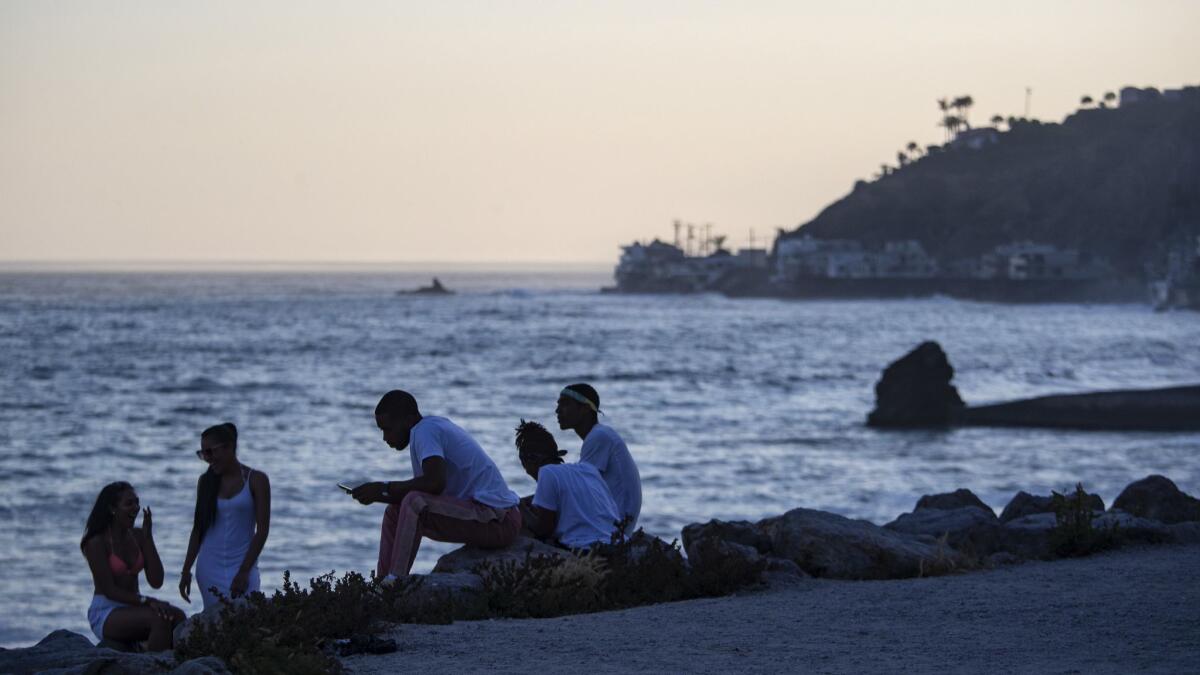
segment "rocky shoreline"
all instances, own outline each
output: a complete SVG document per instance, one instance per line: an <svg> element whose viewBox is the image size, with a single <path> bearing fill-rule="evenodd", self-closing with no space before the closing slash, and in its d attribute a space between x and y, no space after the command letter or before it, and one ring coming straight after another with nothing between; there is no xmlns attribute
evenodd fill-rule
<svg viewBox="0 0 1200 675"><path fill-rule="evenodd" d="M713 520L686 526L681 534L689 565L697 570L756 572L765 587L783 587L812 580L899 580L951 575L968 571L1006 568L1017 563L1079 556L1132 544L1200 544L1200 500L1181 491L1165 476L1150 476L1128 485L1107 509L1100 498L1078 489L1075 493L1036 496L1019 491L999 514L967 489L920 497L913 510L882 526L804 507L755 522ZM60 629L30 648L0 650L0 672L23 673L47 672L66 673L100 672L201 674L230 672L222 661L211 656L177 664L173 654L133 654L93 646L86 637ZM461 548L444 556L417 589L425 602L470 607L483 588L483 577L490 569L539 556L566 557L566 552L527 538L499 552Z"/></svg>

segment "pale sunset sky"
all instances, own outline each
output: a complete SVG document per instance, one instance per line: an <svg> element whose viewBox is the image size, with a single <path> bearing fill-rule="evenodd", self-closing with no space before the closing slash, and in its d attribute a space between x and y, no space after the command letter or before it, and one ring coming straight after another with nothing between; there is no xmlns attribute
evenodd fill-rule
<svg viewBox="0 0 1200 675"><path fill-rule="evenodd" d="M741 247L752 227L760 237L807 221L911 141L925 145L942 139L935 99L970 94L976 102L969 119L978 127L994 115L1022 115L1026 86L1032 87L1032 117L1059 122L1087 94L1097 98L1124 85L1171 87L1200 83L1200 2L1193 0L1113 0L682 2L639 1L317 2L95 2L7 0L0 4L0 261L615 262L620 244L670 235L672 219L711 224Z"/></svg>

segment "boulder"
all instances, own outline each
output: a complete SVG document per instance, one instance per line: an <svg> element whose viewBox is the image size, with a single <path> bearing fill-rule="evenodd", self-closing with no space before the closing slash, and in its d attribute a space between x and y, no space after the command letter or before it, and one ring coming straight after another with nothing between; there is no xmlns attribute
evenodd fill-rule
<svg viewBox="0 0 1200 675"><path fill-rule="evenodd" d="M956 552L922 542L911 536L879 527L865 520L852 520L839 515L815 510L799 508L790 511L781 516L760 521L759 526L769 536L771 543L770 555L791 560L807 573L815 577L847 579L885 579L913 577L944 572L959 566L962 561Z"/></svg>
<svg viewBox="0 0 1200 675"><path fill-rule="evenodd" d="M991 508L968 489L961 488L951 493L942 493L931 495L925 495L920 498L915 506L915 510L929 509L944 510L951 510L963 507L973 506L990 512Z"/></svg>
<svg viewBox="0 0 1200 675"><path fill-rule="evenodd" d="M433 569L434 573L474 573L481 569L510 562L523 563L527 558L540 556L563 557L571 555L569 551L550 545L529 537L521 536L510 546L498 549L485 549L469 546L464 546L441 557Z"/></svg>
<svg viewBox="0 0 1200 675"><path fill-rule="evenodd" d="M1098 516L1092 520L1092 529L1097 532L1114 531L1119 538L1123 542L1161 543L1174 541L1176 537L1169 527L1158 521L1139 517L1115 508Z"/></svg>
<svg viewBox="0 0 1200 675"><path fill-rule="evenodd" d="M711 572L726 575L736 570L737 575L748 581L750 577L758 578L767 566L766 558L752 547L737 543L714 538L704 538L693 543L689 556L689 561L693 569L700 573Z"/></svg>
<svg viewBox="0 0 1200 675"><path fill-rule="evenodd" d="M989 542L980 543L981 547L994 552L1004 552L1026 559L1038 559L1051 557L1052 533L1057 526L1057 520L1054 512L1040 512L1026 515L1004 522L1002 517L1002 526L991 532L992 538Z"/></svg>
<svg viewBox="0 0 1200 675"><path fill-rule="evenodd" d="M1029 515L1043 513L1054 513L1053 496L1040 497L1021 491L1012 498L999 517L1002 524ZM1087 494L1087 501L1093 512L1103 512L1105 508L1104 502L1097 494ZM1074 493L1067 493L1066 498L1074 500Z"/></svg>
<svg viewBox="0 0 1200 675"><path fill-rule="evenodd" d="M903 514L893 521L883 526L887 529L911 535L924 535L932 537L936 540L945 537L947 544L955 548L965 548L964 544L980 538L980 530L988 534L993 529L999 527L999 522L993 510L971 505L951 509L919 508L915 512ZM970 546L974 550L979 551L978 546Z"/></svg>
<svg viewBox="0 0 1200 675"><path fill-rule="evenodd" d="M486 613L486 602L482 594L484 586L482 577L476 574L467 572L439 573L435 572L427 575L413 575L421 580L410 593L398 599L396 603L404 603L403 607L396 608L402 616L407 609L412 616L443 615L456 618L477 618Z"/></svg>
<svg viewBox="0 0 1200 675"><path fill-rule="evenodd" d="M703 540L712 539L748 547L759 553L769 552L771 548L771 539L757 524L746 521L722 521L713 519L706 523L695 523L685 526L682 531L682 542L689 559L695 564L700 556L695 550L697 543Z"/></svg>
<svg viewBox="0 0 1200 675"><path fill-rule="evenodd" d="M133 654L95 647L85 636L66 630L56 630L31 647L0 651L0 672L17 674L49 671L70 672L103 672L126 673L133 675L168 672L176 666L171 652Z"/></svg>
<svg viewBox="0 0 1200 675"><path fill-rule="evenodd" d="M1133 515L1158 521L1169 524L1200 520L1200 500L1183 493L1170 479L1160 475L1151 475L1127 486L1113 503L1113 508L1121 510Z"/></svg>
<svg viewBox="0 0 1200 675"><path fill-rule="evenodd" d="M907 354L887 366L875 387L876 407L868 416L867 425L878 427L915 427L944 426L951 423L965 405L957 390L951 383L954 371L940 345L932 340L919 345Z"/></svg>
<svg viewBox="0 0 1200 675"><path fill-rule="evenodd" d="M197 626L203 623L213 623L218 622L223 608L219 605L214 605L198 613L192 615L175 626L173 633L174 644L178 646L185 640Z"/></svg>

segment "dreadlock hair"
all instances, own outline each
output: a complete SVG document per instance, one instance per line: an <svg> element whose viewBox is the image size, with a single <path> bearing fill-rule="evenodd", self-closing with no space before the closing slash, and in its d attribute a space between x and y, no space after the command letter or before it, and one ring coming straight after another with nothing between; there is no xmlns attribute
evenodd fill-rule
<svg viewBox="0 0 1200 675"><path fill-rule="evenodd" d="M199 481L195 506L193 527L198 535L198 541L203 541L206 532L216 519L217 503L221 479L220 475L210 466L202 476ZM207 428L201 433L201 439L210 437L224 444L230 444L236 454L237 434L237 427L232 423L228 422Z"/></svg>
<svg viewBox="0 0 1200 675"><path fill-rule="evenodd" d="M516 430L515 444L519 452L519 457L523 460L535 461L545 464L559 464L563 462L562 457L566 455L566 451L559 450L552 434L542 425L536 422L521 420Z"/></svg>
<svg viewBox="0 0 1200 675"><path fill-rule="evenodd" d="M115 511L121 494L128 490L133 489L130 483L123 481L108 483L100 492L86 522L85 531L80 544L82 550L90 539L108 529L113 521Z"/></svg>

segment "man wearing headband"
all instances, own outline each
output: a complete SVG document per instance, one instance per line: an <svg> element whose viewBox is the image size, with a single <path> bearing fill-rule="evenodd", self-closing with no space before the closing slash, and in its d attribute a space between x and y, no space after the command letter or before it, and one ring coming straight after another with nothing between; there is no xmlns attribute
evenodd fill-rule
<svg viewBox="0 0 1200 675"><path fill-rule="evenodd" d="M570 384L562 390L557 402L556 413L560 428L574 430L583 441L580 462L594 466L607 484L623 518L628 520L625 531L628 536L634 533L642 504L642 491L639 471L625 443L617 432L610 426L598 423L600 400L597 391L587 383Z"/></svg>
<svg viewBox="0 0 1200 675"><path fill-rule="evenodd" d="M493 461L467 432L444 417L422 416L414 398L408 392L393 390L384 395L375 409L375 418L386 444L398 451L409 450L413 476L410 480L365 483L352 490L351 495L362 504L381 502L388 504L383 520L377 574L387 582L409 573L423 536L445 542L461 543L484 548L501 548L514 542L521 529L519 498L510 490Z"/></svg>
<svg viewBox="0 0 1200 675"><path fill-rule="evenodd" d="M515 441L523 468L537 483L535 494L522 500L522 518L524 525L540 538L550 539L570 549L584 549L596 544L609 544L621 518L607 486L594 466L587 464L563 464L562 456L567 453L559 450L553 436L539 423L522 421L516 430Z"/></svg>

